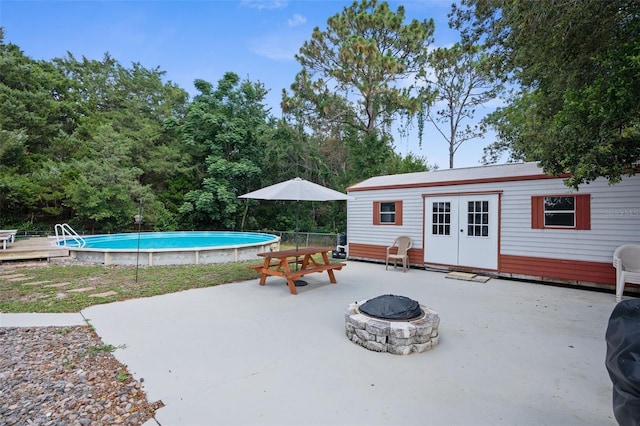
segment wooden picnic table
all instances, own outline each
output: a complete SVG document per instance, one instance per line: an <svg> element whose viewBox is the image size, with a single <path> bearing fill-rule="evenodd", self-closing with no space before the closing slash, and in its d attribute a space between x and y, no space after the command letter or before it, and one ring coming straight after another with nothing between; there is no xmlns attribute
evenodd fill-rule
<svg viewBox="0 0 640 426"><path fill-rule="evenodd" d="M331 263L327 253L331 251L332 247L306 247L297 249L276 251L257 253L257 255L264 258L263 265L251 267L261 274L260 281L260 285L265 285L267 276L277 276L286 278L291 294L297 294L294 281L307 274L326 271L329 276L330 282L335 284L337 281L334 274L334 270L340 270L347 264L343 263ZM321 254L322 262L317 261L313 256ZM293 270L290 265L297 265Z"/></svg>

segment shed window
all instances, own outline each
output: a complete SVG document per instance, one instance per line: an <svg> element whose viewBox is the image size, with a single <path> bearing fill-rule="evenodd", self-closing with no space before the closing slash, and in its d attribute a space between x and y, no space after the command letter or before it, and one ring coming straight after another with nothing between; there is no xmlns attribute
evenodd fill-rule
<svg viewBox="0 0 640 426"><path fill-rule="evenodd" d="M553 228L558 228L582 230L586 230L590 229L590 194L581 194L579 195L560 195L538 196L532 197L532 228L536 229Z"/></svg>
<svg viewBox="0 0 640 426"><path fill-rule="evenodd" d="M373 221L374 225L402 225L402 201L375 201L373 207Z"/></svg>

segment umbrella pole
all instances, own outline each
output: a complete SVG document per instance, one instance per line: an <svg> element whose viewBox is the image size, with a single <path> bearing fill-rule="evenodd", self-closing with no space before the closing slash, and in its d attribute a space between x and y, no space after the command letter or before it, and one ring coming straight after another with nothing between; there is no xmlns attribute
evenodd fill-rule
<svg viewBox="0 0 640 426"><path fill-rule="evenodd" d="M296 226L295 230L296 244L296 251L300 250L299 249L299 201L296 201ZM296 265L297 267L297 262Z"/></svg>
<svg viewBox="0 0 640 426"><path fill-rule="evenodd" d="M295 230L296 244L296 253L299 249L299 201L300 200L296 201L296 226ZM294 283L295 286L303 286L307 285L307 282L303 280L295 280ZM299 266L298 263L298 257L296 257L296 270L297 272Z"/></svg>

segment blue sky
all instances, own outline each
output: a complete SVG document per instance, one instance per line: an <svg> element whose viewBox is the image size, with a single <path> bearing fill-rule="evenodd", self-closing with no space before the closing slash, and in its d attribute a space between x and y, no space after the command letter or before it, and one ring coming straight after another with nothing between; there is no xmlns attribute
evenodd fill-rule
<svg viewBox="0 0 640 426"><path fill-rule="evenodd" d="M279 104L283 87L288 89L300 67L293 57L305 41L310 39L314 27L326 29L326 20L351 5L353 1L335 0L201 0L196 1L160 0L151 1L67 0L0 0L0 24L4 29L6 42L17 44L28 57L46 60L66 56L67 51L79 58L101 59L106 52L126 67L137 61L147 68L158 67L165 72L167 78L194 95L193 81L199 78L215 84L225 72L232 71L243 78L262 82L270 92L266 99L276 117L281 115ZM408 19L434 19L436 28L434 46L450 45L457 40L457 33L447 27L447 16L452 0L388 1L393 11L402 3ZM402 154L412 152L443 168L448 167L448 146L429 124L421 149L415 135L395 139L396 150ZM491 143L490 138L469 141L462 145L455 157L455 167L479 166L483 147ZM492 110L479 108L477 119Z"/></svg>

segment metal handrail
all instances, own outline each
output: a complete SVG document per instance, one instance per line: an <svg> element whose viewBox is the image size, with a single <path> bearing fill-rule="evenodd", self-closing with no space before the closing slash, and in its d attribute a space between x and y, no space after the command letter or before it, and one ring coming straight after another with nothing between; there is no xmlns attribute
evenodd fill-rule
<svg viewBox="0 0 640 426"><path fill-rule="evenodd" d="M61 224L56 224L54 228L55 233L57 242L60 243L61 240L63 246L67 246L67 238L64 236L67 235L76 242L78 247L82 248L86 245L86 241L82 237L77 234L77 232L66 223Z"/></svg>

